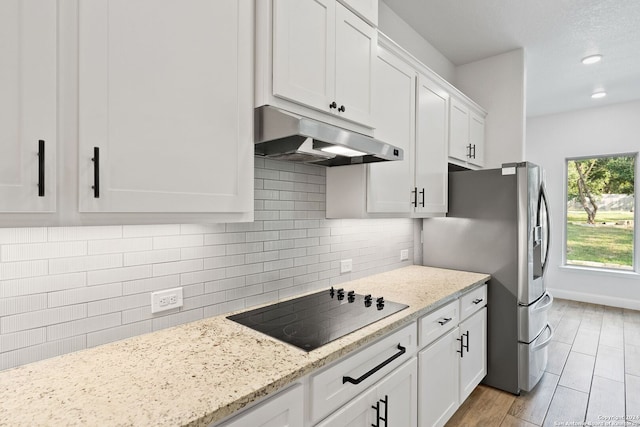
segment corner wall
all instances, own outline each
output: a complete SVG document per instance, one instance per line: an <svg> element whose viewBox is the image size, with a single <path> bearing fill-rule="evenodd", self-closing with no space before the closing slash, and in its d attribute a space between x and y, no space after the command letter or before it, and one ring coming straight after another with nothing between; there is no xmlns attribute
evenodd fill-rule
<svg viewBox="0 0 640 427"><path fill-rule="evenodd" d="M455 86L489 112L486 120L485 135L485 168L499 168L503 163L525 161L526 76L525 71L525 58L523 49L518 49L509 52L456 67L455 78L452 82Z"/></svg>

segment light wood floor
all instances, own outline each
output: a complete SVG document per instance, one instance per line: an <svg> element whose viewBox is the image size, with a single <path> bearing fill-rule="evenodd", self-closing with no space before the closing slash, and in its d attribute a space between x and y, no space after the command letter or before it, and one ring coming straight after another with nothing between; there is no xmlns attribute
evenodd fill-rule
<svg viewBox="0 0 640 427"><path fill-rule="evenodd" d="M640 311L628 310L564 300L556 299L548 317L555 330L554 338L549 347L549 361L545 374L533 391L517 396L481 385L476 389L448 422L446 427L469 426L523 427L572 425L615 426L640 426Z"/></svg>

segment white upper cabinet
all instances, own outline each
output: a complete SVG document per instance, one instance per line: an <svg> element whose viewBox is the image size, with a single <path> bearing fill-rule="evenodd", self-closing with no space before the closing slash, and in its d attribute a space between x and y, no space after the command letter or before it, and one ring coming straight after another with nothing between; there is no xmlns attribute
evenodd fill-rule
<svg viewBox="0 0 640 427"><path fill-rule="evenodd" d="M334 100L335 82L335 41L336 9L335 0L274 0L273 7L273 94L321 110L327 110Z"/></svg>
<svg viewBox="0 0 640 427"><path fill-rule="evenodd" d="M273 0L273 47L273 95L348 121L371 127L373 70L377 40L377 31L335 0ZM258 100L259 104L269 103L269 100Z"/></svg>
<svg viewBox="0 0 640 427"><path fill-rule="evenodd" d="M45 0L1 0L0 5L0 212L26 213L31 212L56 212L56 174L57 98L56 94L57 74L57 2Z"/></svg>
<svg viewBox="0 0 640 427"><path fill-rule="evenodd" d="M380 46L376 63L374 109L374 117L376 125L374 136L378 139L403 148L405 160L376 163L368 165L367 212L376 212L411 213L410 190L413 183L413 164L410 160L414 149L413 145L415 140L415 117L414 108L416 97L416 73L413 68L384 48Z"/></svg>
<svg viewBox="0 0 640 427"><path fill-rule="evenodd" d="M448 108L449 94L429 78L421 74L418 78L418 91L416 115L417 128L415 150L415 184L416 198L414 202L415 212L432 215L445 214L448 208L447 192L448 188L447 148L448 136Z"/></svg>
<svg viewBox="0 0 640 427"><path fill-rule="evenodd" d="M468 103L459 98L452 97L450 105L450 126L449 157L457 164L465 166L469 164L482 167L484 164L484 145L485 119L486 113L473 107Z"/></svg>
<svg viewBox="0 0 640 427"><path fill-rule="evenodd" d="M159 0L116 1L111 0L94 0L79 3L79 182L79 212L184 212L203 213L252 211L253 205L253 2L249 0L191 0L187 1Z"/></svg>

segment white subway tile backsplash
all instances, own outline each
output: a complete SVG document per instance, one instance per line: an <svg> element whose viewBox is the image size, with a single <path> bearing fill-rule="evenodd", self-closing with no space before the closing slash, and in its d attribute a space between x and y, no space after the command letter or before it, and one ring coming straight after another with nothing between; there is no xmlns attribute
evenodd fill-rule
<svg viewBox="0 0 640 427"><path fill-rule="evenodd" d="M124 256L124 266L131 266L153 264L181 260L181 251L178 247L174 249L165 249L139 252L125 253Z"/></svg>
<svg viewBox="0 0 640 427"><path fill-rule="evenodd" d="M150 236L146 238L136 238L116 239L96 240L88 241L88 254L93 255L115 253L121 253L152 250L153 246L153 240Z"/></svg>
<svg viewBox="0 0 640 427"><path fill-rule="evenodd" d="M47 295L46 293L31 295L0 299L0 317L26 312L45 309L47 308Z"/></svg>
<svg viewBox="0 0 640 427"><path fill-rule="evenodd" d="M87 316L87 308L86 304L78 304L69 306L40 310L8 316L0 318L0 334L10 333L30 329L77 319Z"/></svg>
<svg viewBox="0 0 640 427"><path fill-rule="evenodd" d="M11 244L28 243L47 242L47 228L0 228L0 244Z"/></svg>
<svg viewBox="0 0 640 427"><path fill-rule="evenodd" d="M123 226L77 226L75 227L53 227L48 229L48 241L52 242L57 241L79 241L103 239L114 239L123 237Z"/></svg>
<svg viewBox="0 0 640 427"><path fill-rule="evenodd" d="M33 260L87 255L87 241L80 242L70 242L38 243L26 244L6 245L0 246L0 262L7 262Z"/></svg>
<svg viewBox="0 0 640 427"><path fill-rule="evenodd" d="M129 324L86 334L86 347L89 348L115 341L147 333L152 332L152 321L150 320Z"/></svg>
<svg viewBox="0 0 640 427"><path fill-rule="evenodd" d="M31 346L45 342L47 338L46 328L38 328L18 332L0 335L0 353L6 352L25 347Z"/></svg>
<svg viewBox="0 0 640 427"><path fill-rule="evenodd" d="M104 255L95 255L80 257L75 257L55 259L49 260L49 274L61 274L75 272L97 270L111 268L122 267L123 263L123 254L106 254Z"/></svg>
<svg viewBox="0 0 640 427"><path fill-rule="evenodd" d="M49 293L48 296L48 306L51 308L65 306L87 302L113 298L117 297L122 295L122 284L119 283L105 285L79 288Z"/></svg>
<svg viewBox="0 0 640 427"><path fill-rule="evenodd" d="M255 221L251 223L139 225L43 228L0 229L0 370L68 352L98 345L198 319L266 303L410 264L398 261L399 250L409 248L411 260L420 229L412 219L345 220L324 218L326 168L255 158ZM150 292L181 286L184 294L184 307L157 314L150 313ZM339 259L353 258L354 272L339 274Z"/></svg>
<svg viewBox="0 0 640 427"><path fill-rule="evenodd" d="M87 280L89 286L126 281L127 281L152 277L152 271L153 265L141 265L139 266L134 266L91 271L88 272Z"/></svg>
<svg viewBox="0 0 640 427"><path fill-rule="evenodd" d="M27 295L73 288L84 286L86 285L86 272L34 277L0 281L0 298L8 298L23 295Z"/></svg>
<svg viewBox="0 0 640 427"><path fill-rule="evenodd" d="M62 323L50 326L46 328L47 341L53 341L58 340L74 336L81 335L91 332L115 327L121 325L121 313L118 312L105 315L85 318L69 322Z"/></svg>

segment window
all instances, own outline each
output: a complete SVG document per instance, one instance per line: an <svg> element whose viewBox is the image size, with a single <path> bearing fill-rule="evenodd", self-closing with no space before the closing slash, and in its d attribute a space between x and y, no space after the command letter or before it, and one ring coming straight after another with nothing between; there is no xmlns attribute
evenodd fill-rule
<svg viewBox="0 0 640 427"><path fill-rule="evenodd" d="M606 156L568 159L566 165L567 178L566 185L567 202L566 211L566 264L620 270L634 270L635 190L636 153Z"/></svg>

